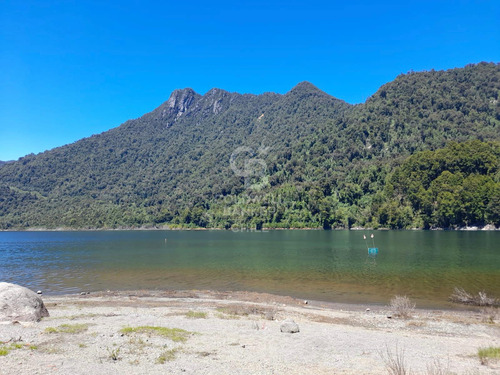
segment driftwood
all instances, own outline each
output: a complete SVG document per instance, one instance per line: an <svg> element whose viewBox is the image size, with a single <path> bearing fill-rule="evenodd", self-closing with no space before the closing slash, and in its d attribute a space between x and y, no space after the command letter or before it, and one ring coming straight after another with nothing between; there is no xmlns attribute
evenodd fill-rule
<svg viewBox="0 0 500 375"><path fill-rule="evenodd" d="M478 306L500 306L500 302L497 298L490 297L484 292L480 292L479 291L477 295L473 295L467 292L462 288L455 287L453 292L449 299L453 302L462 304Z"/></svg>

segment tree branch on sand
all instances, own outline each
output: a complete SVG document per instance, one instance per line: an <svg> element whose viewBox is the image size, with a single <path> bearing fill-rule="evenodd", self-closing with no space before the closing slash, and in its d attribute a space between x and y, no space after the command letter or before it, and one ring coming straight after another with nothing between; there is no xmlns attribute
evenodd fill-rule
<svg viewBox="0 0 500 375"><path fill-rule="evenodd" d="M453 292L449 298L452 302L469 305L480 306L500 306L500 300L493 297L489 297L484 291L480 291L477 295L473 295L464 290L463 288L455 287Z"/></svg>

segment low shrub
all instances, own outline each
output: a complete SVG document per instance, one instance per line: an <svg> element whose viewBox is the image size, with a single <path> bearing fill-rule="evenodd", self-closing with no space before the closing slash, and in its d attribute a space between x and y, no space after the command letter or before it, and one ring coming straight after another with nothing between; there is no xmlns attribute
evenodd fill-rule
<svg viewBox="0 0 500 375"><path fill-rule="evenodd" d="M415 304L406 296L401 296L397 295L391 299L390 303L390 307L394 315L394 316L404 318L409 318L413 312L415 308Z"/></svg>

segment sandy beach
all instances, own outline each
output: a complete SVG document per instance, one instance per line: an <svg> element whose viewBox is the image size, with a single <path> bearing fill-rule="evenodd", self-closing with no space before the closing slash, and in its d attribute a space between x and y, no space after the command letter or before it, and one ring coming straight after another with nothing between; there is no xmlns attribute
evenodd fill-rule
<svg viewBox="0 0 500 375"><path fill-rule="evenodd" d="M497 311L465 311L415 310L410 319L397 318L389 307L324 303L259 293L198 291L132 291L92 293L82 295L42 296L51 316L37 323L0 324L0 347L6 348L8 353L0 357L0 374L293 374L387 374L390 360L403 360L405 368L416 374L499 374L500 361L492 360L482 364L478 356L478 348L500 346L500 318ZM294 320L301 330L296 333L282 333L280 328L284 320Z"/></svg>

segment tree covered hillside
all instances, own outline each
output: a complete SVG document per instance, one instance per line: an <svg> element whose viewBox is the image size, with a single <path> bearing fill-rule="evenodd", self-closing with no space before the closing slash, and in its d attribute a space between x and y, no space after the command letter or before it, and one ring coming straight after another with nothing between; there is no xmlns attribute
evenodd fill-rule
<svg viewBox="0 0 500 375"><path fill-rule="evenodd" d="M465 202L467 188L439 196L436 186L406 187L416 175L401 172L421 156L408 157L419 151L439 149L454 141L444 153L467 153L464 149L481 150L498 162L498 145L494 143L462 143L471 140L500 141L500 68L498 64L483 63L447 71L435 71L406 74L381 87L366 103L354 106L332 97L304 81L286 94L243 95L214 88L202 96L189 89L174 91L166 103L138 119L128 121L115 129L36 155L30 155L0 167L0 228L62 227L79 228L109 228L165 225L234 228L287 227L350 227L356 225L400 227L456 226L470 224L499 223L494 211L498 173L494 167L474 172L451 169L457 184L475 184L477 178L486 178L490 187L479 213L468 215L464 206L452 214L444 208L449 200ZM448 169L444 165L437 179Z"/></svg>
<svg viewBox="0 0 500 375"><path fill-rule="evenodd" d="M397 228L414 226L428 228L432 226L446 228L455 226L495 224L500 226L500 143L486 143L478 141L470 141L463 143L450 142L445 148L434 151L422 151L411 156L399 167L394 172L388 180L385 187L386 202L378 209L375 220L381 225Z"/></svg>

